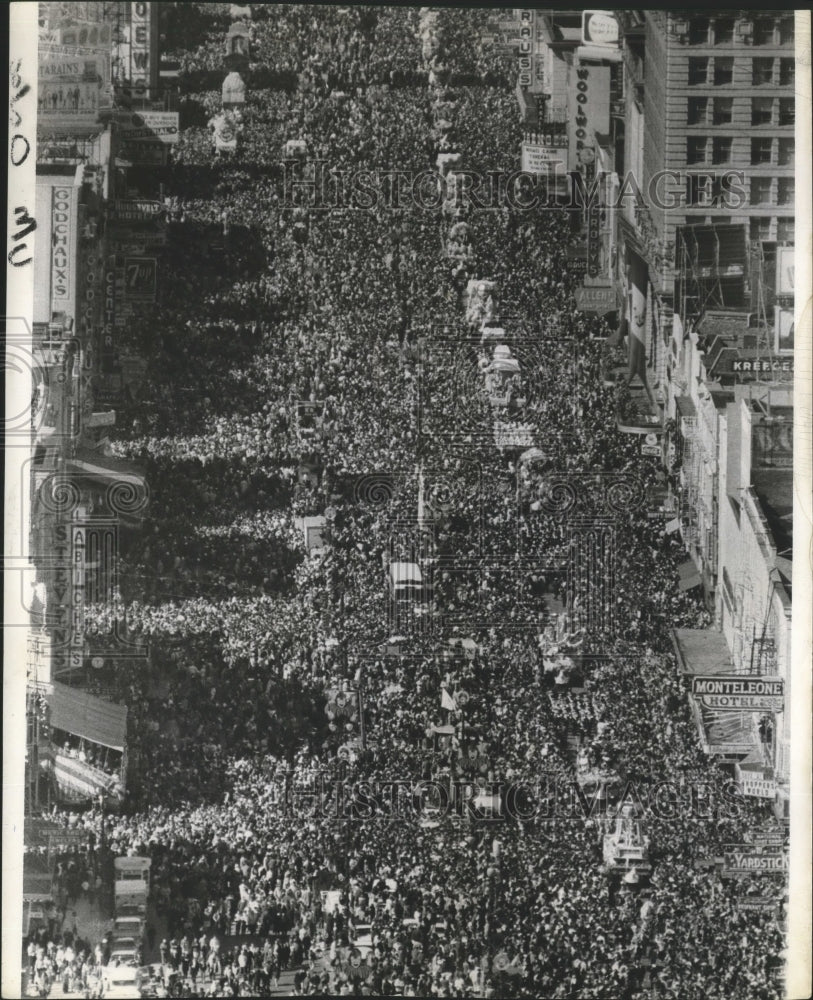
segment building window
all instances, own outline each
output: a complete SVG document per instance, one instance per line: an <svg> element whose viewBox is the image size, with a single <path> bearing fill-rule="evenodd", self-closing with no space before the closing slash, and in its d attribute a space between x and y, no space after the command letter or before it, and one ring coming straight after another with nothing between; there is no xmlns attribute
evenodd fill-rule
<svg viewBox="0 0 813 1000"><path fill-rule="evenodd" d="M767 164L771 163L772 157L772 139L768 138L751 138L751 165Z"/></svg>
<svg viewBox="0 0 813 1000"><path fill-rule="evenodd" d="M702 57L690 57L688 63L688 81L689 85L705 85L708 80L708 69L709 59Z"/></svg>
<svg viewBox="0 0 813 1000"><path fill-rule="evenodd" d="M704 18L691 18L689 28L689 45L705 45L709 43L709 31L710 23L708 19Z"/></svg>
<svg viewBox="0 0 813 1000"><path fill-rule="evenodd" d="M779 98L779 125L786 126L795 124L795 98Z"/></svg>
<svg viewBox="0 0 813 1000"><path fill-rule="evenodd" d="M733 81L733 72L734 62L733 58L727 57L717 57L714 61L714 84L718 86L730 85Z"/></svg>
<svg viewBox="0 0 813 1000"><path fill-rule="evenodd" d="M792 138L780 138L778 141L778 156L777 161L779 166L793 166L795 162L795 140Z"/></svg>
<svg viewBox="0 0 813 1000"><path fill-rule="evenodd" d="M750 219L750 238L751 242L758 242L770 239L770 225L771 221L770 217L758 217Z"/></svg>
<svg viewBox="0 0 813 1000"><path fill-rule="evenodd" d="M713 106L713 123L716 125L732 123L733 111L733 98L715 98Z"/></svg>
<svg viewBox="0 0 813 1000"><path fill-rule="evenodd" d="M734 35L734 25L735 23L733 18L718 18L714 24L714 44L719 45L732 44Z"/></svg>
<svg viewBox="0 0 813 1000"><path fill-rule="evenodd" d="M771 58L754 58L752 62L752 86L760 86L771 85L773 78L773 72L774 60Z"/></svg>
<svg viewBox="0 0 813 1000"><path fill-rule="evenodd" d="M793 218L779 218L777 221L777 241L781 243L795 244L795 222Z"/></svg>
<svg viewBox="0 0 813 1000"><path fill-rule="evenodd" d="M687 175L686 182L686 201L688 207L704 208L723 207L723 200L722 181L711 174L699 174L697 175Z"/></svg>
<svg viewBox="0 0 813 1000"><path fill-rule="evenodd" d="M732 224L732 216L710 216L709 219L709 224L717 226L715 225Z"/></svg>
<svg viewBox="0 0 813 1000"><path fill-rule="evenodd" d="M688 175L686 179L686 202L688 207L710 207L711 203L711 179L709 175L700 174L698 175Z"/></svg>
<svg viewBox="0 0 813 1000"><path fill-rule="evenodd" d="M772 179L769 177L752 177L750 184L750 204L753 206L765 205L771 203L771 191Z"/></svg>
<svg viewBox="0 0 813 1000"><path fill-rule="evenodd" d="M777 204L785 206L794 204L795 198L795 179L791 177L783 177L778 179L777 192Z"/></svg>
<svg viewBox="0 0 813 1000"><path fill-rule="evenodd" d="M781 86L792 86L795 82L795 58L782 58L780 61L780 77L779 82Z"/></svg>
<svg viewBox="0 0 813 1000"><path fill-rule="evenodd" d="M713 164L723 164L731 161L732 151L732 139L729 137L717 137L713 139L713 156L712 160Z"/></svg>
<svg viewBox="0 0 813 1000"><path fill-rule="evenodd" d="M694 125L705 124L707 120L708 99L704 97L702 98L688 98L688 108L687 121L688 125Z"/></svg>
<svg viewBox="0 0 813 1000"><path fill-rule="evenodd" d="M706 161L707 138L703 136L700 137L690 136L687 139L687 164L704 164Z"/></svg>
<svg viewBox="0 0 813 1000"><path fill-rule="evenodd" d="M751 122L752 126L765 125L770 125L772 120L773 106L773 99L757 97L752 99Z"/></svg>
<svg viewBox="0 0 813 1000"><path fill-rule="evenodd" d="M795 40L795 26L793 17L785 17L780 21L779 28L779 40L781 45L785 46L793 45Z"/></svg>
<svg viewBox="0 0 813 1000"><path fill-rule="evenodd" d="M774 20L767 18L759 18L754 22L753 45L774 45Z"/></svg>

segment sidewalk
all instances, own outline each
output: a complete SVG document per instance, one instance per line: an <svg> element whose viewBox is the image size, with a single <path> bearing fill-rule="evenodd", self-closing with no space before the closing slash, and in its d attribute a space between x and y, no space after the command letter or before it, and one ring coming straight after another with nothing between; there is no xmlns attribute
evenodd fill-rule
<svg viewBox="0 0 813 1000"><path fill-rule="evenodd" d="M70 929L75 911L77 932L79 937L90 942L91 948L104 939L112 917L106 904L104 894L92 901L83 892L74 902L68 904L63 929ZM48 996L60 1000L66 996L74 1000L81 995L81 990L68 994L62 990L62 980L54 982ZM36 992L33 988L29 989L29 978L27 972L27 958L23 956L22 996L37 996ZM62 932L62 928L56 928L57 936Z"/></svg>

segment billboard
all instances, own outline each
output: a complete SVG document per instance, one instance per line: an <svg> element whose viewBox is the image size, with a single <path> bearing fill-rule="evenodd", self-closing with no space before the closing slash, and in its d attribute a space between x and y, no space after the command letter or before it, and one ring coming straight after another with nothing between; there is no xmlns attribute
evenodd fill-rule
<svg viewBox="0 0 813 1000"><path fill-rule="evenodd" d="M575 290L576 308L581 312L602 316L617 311L618 307L617 295L615 285L595 285L580 287Z"/></svg>
<svg viewBox="0 0 813 1000"><path fill-rule="evenodd" d="M129 144L138 143L152 143L173 144L179 142L179 112L149 111L139 111L116 117L117 127L123 141Z"/></svg>
<svg viewBox="0 0 813 1000"><path fill-rule="evenodd" d="M39 82L38 87L38 130L41 134L67 127L72 130L89 128L96 125L99 112L112 106L112 97L109 87L109 59L101 54L40 51L38 61Z"/></svg>
<svg viewBox="0 0 813 1000"><path fill-rule="evenodd" d="M567 148L563 146L557 146L542 144L522 142L522 151L521 168L523 172L545 175L556 171L556 163L561 164L563 171L567 160Z"/></svg>
<svg viewBox="0 0 813 1000"><path fill-rule="evenodd" d="M613 49L618 47L620 43L620 26L615 16L611 11L593 10L584 10L582 14L582 44L591 45Z"/></svg>
<svg viewBox="0 0 813 1000"><path fill-rule="evenodd" d="M782 712L784 703L784 680L778 677L751 677L743 675L713 675L711 676L693 676L692 681L692 694L698 702L706 707L718 710Z"/></svg>
<svg viewBox="0 0 813 1000"><path fill-rule="evenodd" d="M722 874L729 877L737 877L749 875L774 874L785 874L788 870L788 854L780 845L774 845L741 844L739 845L727 845L724 855L724 862Z"/></svg>
<svg viewBox="0 0 813 1000"><path fill-rule="evenodd" d="M795 247L779 246L776 252L776 295L781 296L792 296L794 292Z"/></svg>
<svg viewBox="0 0 813 1000"><path fill-rule="evenodd" d="M142 199L143 200L116 200L110 207L110 218L115 221L130 222L152 222L161 218L165 210L163 203L159 201Z"/></svg>
<svg viewBox="0 0 813 1000"><path fill-rule="evenodd" d="M125 297L130 301L145 301L154 302L156 298L157 286L157 261L156 257L125 257L124 263L125 281Z"/></svg>

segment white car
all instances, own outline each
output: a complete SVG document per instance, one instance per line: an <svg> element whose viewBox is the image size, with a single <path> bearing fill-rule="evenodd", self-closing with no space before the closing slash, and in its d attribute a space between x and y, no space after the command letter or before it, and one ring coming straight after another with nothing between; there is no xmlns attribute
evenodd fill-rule
<svg viewBox="0 0 813 1000"><path fill-rule="evenodd" d="M136 1000L141 997L140 985L141 981L140 971L136 968L127 966L114 966L108 965L102 972L102 996L107 1000Z"/></svg>
<svg viewBox="0 0 813 1000"><path fill-rule="evenodd" d="M119 966L136 966L140 964L140 942L131 936L126 936L120 937L116 936L111 943L111 951L108 965L115 966L117 962Z"/></svg>

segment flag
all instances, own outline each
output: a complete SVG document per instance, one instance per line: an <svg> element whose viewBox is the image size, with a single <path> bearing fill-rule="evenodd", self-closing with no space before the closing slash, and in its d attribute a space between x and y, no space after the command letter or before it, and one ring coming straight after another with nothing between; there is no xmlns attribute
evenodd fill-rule
<svg viewBox="0 0 813 1000"><path fill-rule="evenodd" d="M442 688L441 707L452 712L457 712L457 705L454 699L445 688Z"/></svg>

